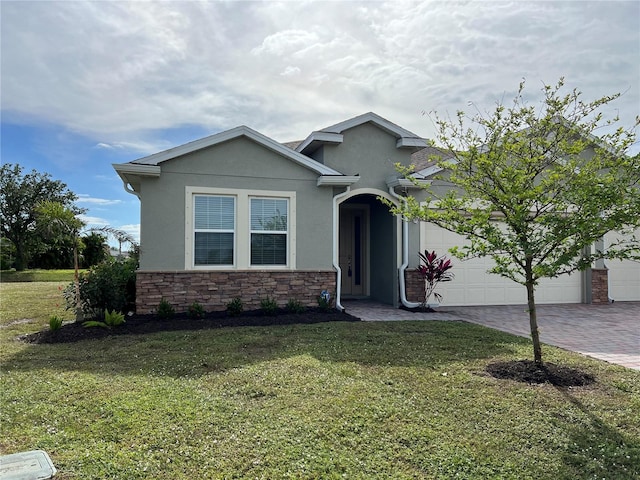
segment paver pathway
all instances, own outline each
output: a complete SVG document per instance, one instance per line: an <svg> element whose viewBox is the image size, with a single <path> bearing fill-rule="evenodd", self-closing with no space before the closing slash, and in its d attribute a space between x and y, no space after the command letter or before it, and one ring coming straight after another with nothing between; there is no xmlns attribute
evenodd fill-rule
<svg viewBox="0 0 640 480"><path fill-rule="evenodd" d="M612 304L604 305L569 304L541 305L537 307L539 331L542 342L640 371L640 302L617 302ZM528 315L525 305L461 307L440 307L437 313L414 313L373 302L360 300L342 302L347 312L366 321L431 320L463 320L525 337L530 337Z"/></svg>

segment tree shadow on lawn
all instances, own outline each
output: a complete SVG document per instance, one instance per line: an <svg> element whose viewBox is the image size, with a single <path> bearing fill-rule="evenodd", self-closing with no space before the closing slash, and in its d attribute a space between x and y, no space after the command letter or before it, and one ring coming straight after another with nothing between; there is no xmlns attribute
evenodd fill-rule
<svg viewBox="0 0 640 480"><path fill-rule="evenodd" d="M514 348L531 343L526 339L464 322L417 321L397 322L351 322L333 321L324 323L240 327L169 331L140 335L114 335L95 340L87 340L68 344L26 344L20 351L3 362L3 370L29 370L48 369L134 375L159 373L175 377L194 376L302 355L309 355L323 362L351 362L368 366L408 366L437 368L455 362L462 362L514 355Z"/></svg>
<svg viewBox="0 0 640 480"><path fill-rule="evenodd" d="M586 417L584 422L573 421L567 429L567 448L562 457L565 464L565 470L559 473L559 478L592 478L625 479L640 478L640 441L637 437L624 434L614 427L608 425L600 418L592 413L582 402L572 395L570 390L556 387L570 404L577 408Z"/></svg>

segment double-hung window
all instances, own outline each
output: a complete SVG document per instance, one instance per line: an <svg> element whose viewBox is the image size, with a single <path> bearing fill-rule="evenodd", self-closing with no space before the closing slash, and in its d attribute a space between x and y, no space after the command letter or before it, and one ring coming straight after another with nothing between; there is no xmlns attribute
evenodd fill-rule
<svg viewBox="0 0 640 480"><path fill-rule="evenodd" d="M250 259L250 265L287 265L288 225L288 215L289 201L285 198L259 198L251 197L250 202L250 234L251 238Z"/></svg>
<svg viewBox="0 0 640 480"><path fill-rule="evenodd" d="M194 266L230 266L234 264L235 227L235 196L194 195Z"/></svg>
<svg viewBox="0 0 640 480"><path fill-rule="evenodd" d="M185 195L185 269L212 270L296 269L296 192L195 186L186 186Z"/></svg>

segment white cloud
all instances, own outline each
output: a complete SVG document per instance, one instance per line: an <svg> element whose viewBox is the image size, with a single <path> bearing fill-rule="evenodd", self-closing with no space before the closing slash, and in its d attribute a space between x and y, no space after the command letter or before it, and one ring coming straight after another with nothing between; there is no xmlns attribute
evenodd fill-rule
<svg viewBox="0 0 640 480"><path fill-rule="evenodd" d="M124 203L119 199L105 199L92 197L86 194L77 194L78 198L76 202L82 204L88 204L96 206L103 206L114 205Z"/></svg>
<svg viewBox="0 0 640 480"><path fill-rule="evenodd" d="M95 148L112 150L119 147L116 145L109 144L101 142L97 144L96 143Z"/></svg>
<svg viewBox="0 0 640 480"><path fill-rule="evenodd" d="M81 214L77 217L86 224L90 228L95 227L99 227L108 226L109 224L108 220L98 217Z"/></svg>
<svg viewBox="0 0 640 480"><path fill-rule="evenodd" d="M432 135L431 124L419 113L432 110L453 112L472 101L479 109L491 108L498 99L512 95L522 77L526 76L533 99L541 82L553 83L561 76L591 99L618 91L628 91L615 106L627 126L633 121L640 103L640 3L636 2L424 2L229 2L7 2L3 5L2 26L3 117L18 122L35 118L92 136L100 148L125 148L145 155L168 147L157 132L183 125L197 125L213 131L246 124L282 141L305 137L311 131L367 111L374 111L419 134Z"/></svg>
<svg viewBox="0 0 640 480"><path fill-rule="evenodd" d="M128 224L126 225L122 225L118 227L117 228L117 229L125 232L132 236L135 239L136 243L140 243L140 224Z"/></svg>
<svg viewBox="0 0 640 480"><path fill-rule="evenodd" d="M282 76L289 77L293 76L298 75L301 73L301 69L297 67L291 66L287 66L284 71L279 74Z"/></svg>

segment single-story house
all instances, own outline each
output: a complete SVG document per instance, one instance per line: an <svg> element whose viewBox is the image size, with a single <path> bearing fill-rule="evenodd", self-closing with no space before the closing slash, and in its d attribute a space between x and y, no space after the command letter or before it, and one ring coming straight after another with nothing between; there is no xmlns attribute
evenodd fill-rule
<svg viewBox="0 0 640 480"><path fill-rule="evenodd" d="M224 310L228 302L239 296L246 308L257 308L268 296L283 306L291 299L314 307L322 291L329 291L338 309L347 298L368 298L385 304L415 306L423 290L415 269L418 264L417 252L427 249L443 253L462 240L454 234L430 224L406 222L390 214L378 197L401 203L403 195L421 193L413 183L398 174L393 164L416 165L427 178L431 170L430 155L436 152L425 139L371 112L310 133L305 140L285 145L244 125L127 163L113 165L128 191L141 200L141 236L140 265L137 277L137 312L152 313L164 298L180 312L196 301L207 310ZM607 294L617 300L640 300L640 269L635 262L617 262L612 270L581 272L541 282L536 294L538 303L606 301ZM523 286L486 272L490 265L490 259L476 259L463 262L455 261L455 281L441 286L446 305L512 304L527 303Z"/></svg>

